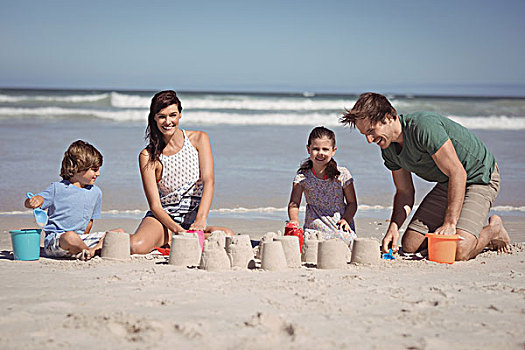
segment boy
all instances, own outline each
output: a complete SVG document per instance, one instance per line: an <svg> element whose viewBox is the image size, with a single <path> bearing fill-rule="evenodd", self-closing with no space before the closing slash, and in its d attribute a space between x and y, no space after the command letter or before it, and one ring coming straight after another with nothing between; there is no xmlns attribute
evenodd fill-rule
<svg viewBox="0 0 525 350"><path fill-rule="evenodd" d="M72 143L64 154L60 174L63 180L59 182L54 182L43 191L25 201L25 207L33 209L39 207L43 209L48 209L48 222L43 229L46 234L44 244L45 252L48 257L74 257L86 261L92 258L97 250L101 248L105 232L96 232L90 233L94 219L100 218L102 192L94 183L100 174L99 169L102 165L103 158L100 152L93 146L81 140ZM122 231L120 228L112 231Z"/></svg>

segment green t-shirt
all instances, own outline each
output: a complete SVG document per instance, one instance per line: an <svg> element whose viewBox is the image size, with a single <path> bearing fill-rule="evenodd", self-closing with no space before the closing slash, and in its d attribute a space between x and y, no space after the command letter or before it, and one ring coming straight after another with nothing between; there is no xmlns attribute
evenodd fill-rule
<svg viewBox="0 0 525 350"><path fill-rule="evenodd" d="M402 168L411 172L428 181L443 183L448 183L448 178L437 166L431 156L450 138L460 161L466 170L467 178L467 184L477 183L488 184L495 165L495 159L481 140L461 125L445 117L433 112L417 112L399 116L403 134L403 147L399 149L399 144L392 142L387 149L382 150L382 156L386 167L393 171Z"/></svg>

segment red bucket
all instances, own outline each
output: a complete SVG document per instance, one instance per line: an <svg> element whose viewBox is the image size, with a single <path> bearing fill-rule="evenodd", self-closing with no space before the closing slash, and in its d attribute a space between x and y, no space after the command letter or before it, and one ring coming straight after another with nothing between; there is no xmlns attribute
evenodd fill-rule
<svg viewBox="0 0 525 350"><path fill-rule="evenodd" d="M303 229L298 227L295 223L289 222L285 225L285 230L284 235L287 236L297 236L299 240L299 243L301 254L304 241Z"/></svg>

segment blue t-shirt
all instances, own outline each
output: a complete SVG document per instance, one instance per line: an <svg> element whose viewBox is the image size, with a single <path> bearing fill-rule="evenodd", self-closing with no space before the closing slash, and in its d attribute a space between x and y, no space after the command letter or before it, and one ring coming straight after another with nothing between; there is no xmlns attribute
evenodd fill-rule
<svg viewBox="0 0 525 350"><path fill-rule="evenodd" d="M52 233L62 233L68 231L73 231L79 234L84 234L85 230L91 219L96 219L100 218L102 191L95 185L79 188L72 184L67 180L51 183L45 190L37 194L44 198L42 209L48 209L48 224L43 228L47 236Z"/></svg>

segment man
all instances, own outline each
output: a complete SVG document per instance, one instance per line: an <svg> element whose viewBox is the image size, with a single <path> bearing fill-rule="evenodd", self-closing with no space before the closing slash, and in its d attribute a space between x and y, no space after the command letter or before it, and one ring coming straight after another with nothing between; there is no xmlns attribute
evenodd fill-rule
<svg viewBox="0 0 525 350"><path fill-rule="evenodd" d="M398 251L399 229L408 216L414 203L415 192L411 172L426 180L437 184L421 203L402 238L403 251L413 253L426 248L425 233L432 232L439 234L457 234L464 238L457 243L456 260L466 260L476 257L486 246L504 253L510 251L510 239L499 216L494 215L489 218L489 224L483 227L491 206L499 191L500 181L498 168L494 158L482 141L465 128L449 119L433 112L420 112L399 116L385 96L374 93L363 93L352 109L346 112L341 119L342 123L359 129L369 143L375 143L380 147L385 166L391 171L396 190L390 224L382 242L382 250L387 253L391 244L393 251Z"/></svg>

